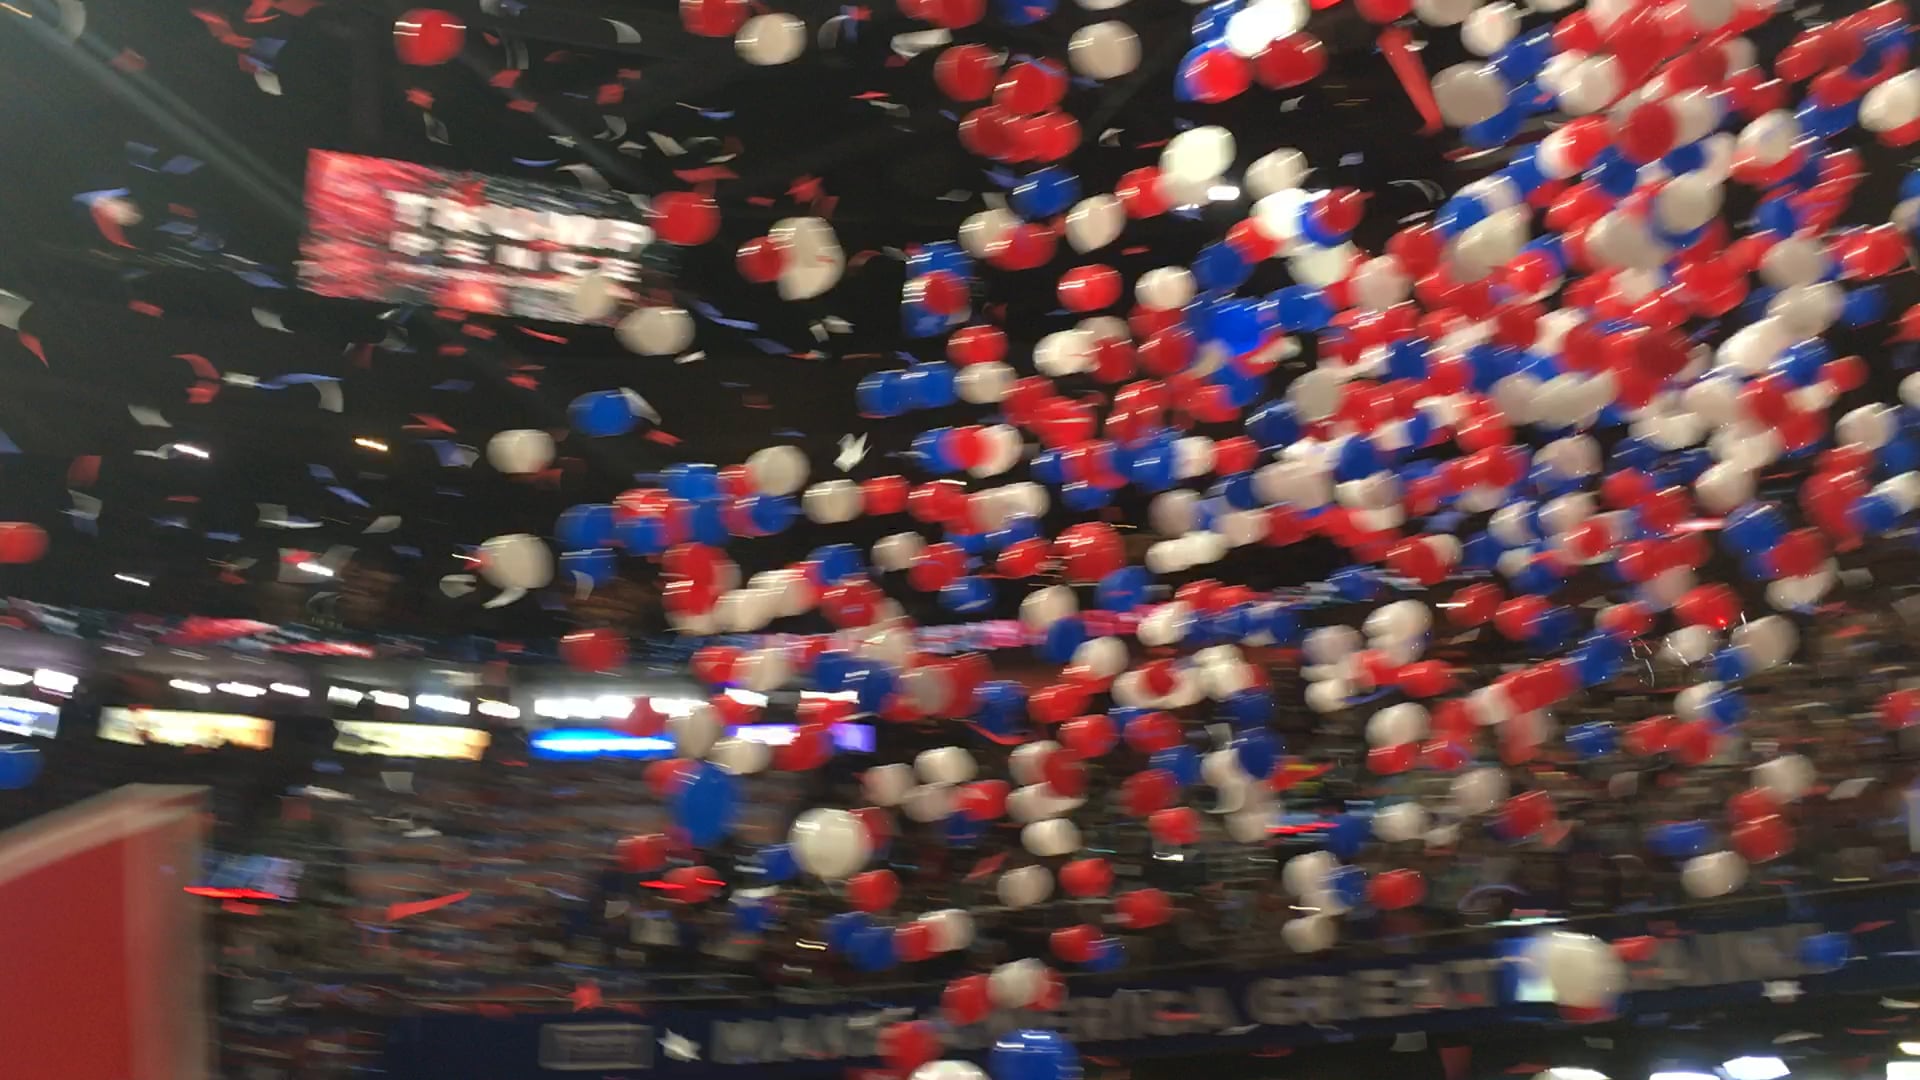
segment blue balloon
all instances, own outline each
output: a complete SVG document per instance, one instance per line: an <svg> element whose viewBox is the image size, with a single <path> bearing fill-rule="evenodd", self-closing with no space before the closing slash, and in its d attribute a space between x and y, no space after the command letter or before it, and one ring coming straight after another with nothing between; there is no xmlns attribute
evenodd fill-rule
<svg viewBox="0 0 1920 1080"><path fill-rule="evenodd" d="M1216 306L1209 328L1212 337L1236 353L1246 353L1258 347L1264 335L1258 306L1250 300L1231 299ZM1231 365L1222 365L1221 371L1227 371Z"/></svg>
<svg viewBox="0 0 1920 1080"><path fill-rule="evenodd" d="M1517 136L1526 116L1526 110L1516 107L1510 102L1508 106L1487 119L1462 128L1462 140L1477 148L1489 148L1503 145Z"/></svg>
<svg viewBox="0 0 1920 1080"><path fill-rule="evenodd" d="M561 573L571 576L575 574L583 575L594 585L603 585L612 579L616 571L617 557L610 548L599 547L564 552L559 561Z"/></svg>
<svg viewBox="0 0 1920 1080"><path fill-rule="evenodd" d="M869 417L890 417L900 415L908 408L907 388L904 372L890 370L869 374L860 379L855 392L857 408L861 415Z"/></svg>
<svg viewBox="0 0 1920 1080"><path fill-rule="evenodd" d="M1236 734L1231 744L1241 770L1248 776L1260 782L1272 774L1278 760L1280 748L1277 740L1266 730L1256 729L1243 729Z"/></svg>
<svg viewBox="0 0 1920 1080"><path fill-rule="evenodd" d="M574 399L568 407L570 425L591 437L604 437L624 435L632 431L638 425L639 415L634 406L634 400L621 390L608 390L586 393Z"/></svg>
<svg viewBox="0 0 1920 1080"><path fill-rule="evenodd" d="M862 931L870 927L870 920L864 913L850 911L837 913L827 919L825 926L825 934L829 947L835 952L849 954L853 951L855 937Z"/></svg>
<svg viewBox="0 0 1920 1080"><path fill-rule="evenodd" d="M1844 966L1850 957L1850 939L1847 934L1839 932L1827 932L1807 937L1801 941L1799 948L1801 961L1806 966L1817 971L1831 971Z"/></svg>
<svg viewBox="0 0 1920 1080"><path fill-rule="evenodd" d="M950 364L943 362L913 364L901 377L908 407L922 409L941 408L952 404L957 400L956 369Z"/></svg>
<svg viewBox="0 0 1920 1080"><path fill-rule="evenodd" d="M1081 512L1093 510L1108 505L1113 494L1107 489L1095 484L1082 481L1070 481L1061 488L1062 502L1070 509Z"/></svg>
<svg viewBox="0 0 1920 1080"><path fill-rule="evenodd" d="M18 790L26 788L39 776L42 766L40 749L26 744L0 744L0 790Z"/></svg>
<svg viewBox="0 0 1920 1080"><path fill-rule="evenodd" d="M1047 166L1027 175L1010 193L1009 202L1013 210L1022 217L1031 220L1046 219L1064 212L1080 199L1080 182L1075 174L1061 166Z"/></svg>
<svg viewBox="0 0 1920 1080"><path fill-rule="evenodd" d="M1777 505L1770 503L1748 503L1737 508L1724 520L1721 538L1738 554L1751 555L1770 550L1778 544L1788 530L1788 523Z"/></svg>
<svg viewBox="0 0 1920 1080"><path fill-rule="evenodd" d="M579 549L605 546L613 540L615 533L615 514L612 504L580 504L569 508L561 513L556 523L555 538L561 547L568 549Z"/></svg>
<svg viewBox="0 0 1920 1080"><path fill-rule="evenodd" d="M1078 1053L1059 1032L1041 1029L1022 1029L1002 1035L995 1043L989 1055L988 1071L993 1080L1080 1080L1081 1068Z"/></svg>
<svg viewBox="0 0 1920 1080"><path fill-rule="evenodd" d="M1290 333L1320 331L1332 320L1334 313L1333 307L1321 290L1306 285L1291 285L1276 291L1270 298L1275 302L1280 328Z"/></svg>
<svg viewBox="0 0 1920 1080"><path fill-rule="evenodd" d="M1566 740L1570 748L1584 758L1598 757L1612 752L1617 744L1617 734L1612 724L1602 721L1577 724L1566 731Z"/></svg>
<svg viewBox="0 0 1920 1080"><path fill-rule="evenodd" d="M1143 604L1152 579L1143 567L1128 565L1105 575L1100 581L1096 589L1096 601L1101 609L1114 611L1130 611Z"/></svg>
<svg viewBox="0 0 1920 1080"><path fill-rule="evenodd" d="M1174 483L1175 455L1170 445L1165 445L1155 442L1139 448L1134 454L1128 470L1130 483L1147 492L1160 492L1170 488Z"/></svg>
<svg viewBox="0 0 1920 1080"><path fill-rule="evenodd" d="M1372 599L1379 594L1380 584L1376 572L1366 566L1348 566L1335 571L1329 576L1328 581L1342 598L1349 601L1363 601Z"/></svg>
<svg viewBox="0 0 1920 1080"><path fill-rule="evenodd" d="M1246 423L1246 432L1266 450L1275 451L1296 442L1300 438L1301 428L1294 408L1290 402L1274 401L1265 404L1251 414Z"/></svg>
<svg viewBox="0 0 1920 1080"><path fill-rule="evenodd" d="M647 515L629 517L617 523L615 533L616 541L630 553L638 555L655 555L665 551L669 544L669 532L666 517Z"/></svg>
<svg viewBox="0 0 1920 1080"><path fill-rule="evenodd" d="M853 932L848 943L847 952L854 965L863 971L874 972L885 970L893 966L897 960L893 943L893 932L890 927L876 926L865 926Z"/></svg>
<svg viewBox="0 0 1920 1080"><path fill-rule="evenodd" d="M1011 734L1024 716L1025 689L1019 684L1004 680L994 680L981 683L976 692L977 718L982 727L995 734L1002 735Z"/></svg>
<svg viewBox="0 0 1920 1080"><path fill-rule="evenodd" d="M789 846L784 843L767 845L758 852L759 867L762 878L769 883L779 883L791 880L798 875L798 863Z"/></svg>
<svg viewBox="0 0 1920 1080"><path fill-rule="evenodd" d="M859 666L858 658L843 650L824 650L815 658L813 670L814 683L819 690L830 693L841 692L849 688L853 674Z"/></svg>
<svg viewBox="0 0 1920 1080"><path fill-rule="evenodd" d="M764 929L771 919L772 913L771 905L763 898L734 894L730 899L736 929L746 933L757 933Z"/></svg>
<svg viewBox="0 0 1920 1080"><path fill-rule="evenodd" d="M1753 667L1750 654L1744 646L1730 645L1716 652L1710 661L1714 680L1725 683L1738 682L1751 674Z"/></svg>
<svg viewBox="0 0 1920 1080"><path fill-rule="evenodd" d="M725 545L730 537L725 518L728 500L725 496L714 495L692 500L688 520L688 527L691 538L699 543L717 547Z"/></svg>
<svg viewBox="0 0 1920 1080"><path fill-rule="evenodd" d="M1701 707L1702 715L1720 725L1729 726L1737 724L1745 719L1748 711L1743 695L1733 688L1723 686L1707 696Z"/></svg>
<svg viewBox="0 0 1920 1080"><path fill-rule="evenodd" d="M1050 17L1058 7L1058 0L993 0L992 9L996 18L1009 25L1020 26L1030 25Z"/></svg>
<svg viewBox="0 0 1920 1080"><path fill-rule="evenodd" d="M1065 481L1065 476L1062 456L1059 451L1048 449L1038 454L1030 461L1030 472L1034 479L1041 483L1057 487Z"/></svg>
<svg viewBox="0 0 1920 1080"><path fill-rule="evenodd" d="M1104 936L1096 941L1090 955L1085 964L1086 968L1091 971L1104 973L1118 970L1124 965L1126 955L1123 941L1119 938L1111 936Z"/></svg>
<svg viewBox="0 0 1920 1080"><path fill-rule="evenodd" d="M987 822L976 820L963 813L949 814L945 821L946 842L951 846L966 846L976 843L984 834Z"/></svg>
<svg viewBox="0 0 1920 1080"><path fill-rule="evenodd" d="M1075 650L1088 639L1088 633L1084 620L1076 616L1068 616L1058 620L1047 627L1039 649L1040 655L1051 663L1064 664L1070 661Z"/></svg>
<svg viewBox="0 0 1920 1080"><path fill-rule="evenodd" d="M1891 495L1885 492L1871 491L1853 504L1849 514L1851 523L1863 533L1874 535L1889 531L1899 522L1900 508Z"/></svg>
<svg viewBox="0 0 1920 1080"><path fill-rule="evenodd" d="M1238 288L1251 276L1253 267L1235 248L1223 241L1215 241L1204 246L1197 255L1190 269L1198 286L1205 290Z"/></svg>
<svg viewBox="0 0 1920 1080"><path fill-rule="evenodd" d="M869 662L857 667L847 681L849 688L856 692L859 711L867 713L876 713L881 710L897 685L897 677L891 668L877 662Z"/></svg>
<svg viewBox="0 0 1920 1080"><path fill-rule="evenodd" d="M942 607L955 612L965 614L978 614L991 608L994 598L994 593L990 581L974 576L964 576L955 579L941 588L938 599Z"/></svg>
<svg viewBox="0 0 1920 1080"><path fill-rule="evenodd" d="M1341 865L1328 872L1325 881L1326 888L1349 908L1358 906L1366 900L1368 891L1368 874L1359 866Z"/></svg>
<svg viewBox="0 0 1920 1080"><path fill-rule="evenodd" d="M754 527L762 533L770 535L781 533L791 525L799 514L799 505L790 495L754 494L742 500L743 508Z"/></svg>
<svg viewBox="0 0 1920 1080"><path fill-rule="evenodd" d="M736 782L732 776L711 762L700 762L682 770L672 793L671 802L676 822L686 832L690 842L699 847L709 847L724 837L732 826L737 806Z"/></svg>
<svg viewBox="0 0 1920 1080"><path fill-rule="evenodd" d="M835 584L845 578L861 574L864 568L864 562L857 547L847 543L834 543L815 548L807 558L816 564L818 574L824 583Z"/></svg>
<svg viewBox="0 0 1920 1080"><path fill-rule="evenodd" d="M1334 819L1333 825L1324 835L1327 850L1342 860L1352 859L1371 836L1371 823L1369 815L1357 813L1343 813Z"/></svg>
<svg viewBox="0 0 1920 1080"><path fill-rule="evenodd" d="M1295 645L1303 635L1298 610L1286 604L1275 604L1267 613L1267 629L1277 645Z"/></svg>
<svg viewBox="0 0 1920 1080"><path fill-rule="evenodd" d="M1706 852L1713 846L1715 839L1712 828L1702 820L1660 823L1648 829L1646 840L1649 850L1665 858L1677 860L1689 858Z"/></svg>
<svg viewBox="0 0 1920 1080"><path fill-rule="evenodd" d="M1389 347L1387 355L1388 375L1395 379L1424 379L1429 371L1429 344L1424 337L1410 337L1398 340Z"/></svg>
<svg viewBox="0 0 1920 1080"><path fill-rule="evenodd" d="M1381 462L1372 442L1361 436L1351 435L1341 439L1335 452L1334 472L1336 480L1342 482L1362 480L1381 470Z"/></svg>
<svg viewBox="0 0 1920 1080"><path fill-rule="evenodd" d="M663 474L664 484L669 494L677 498L690 501L713 497L721 494L717 469L711 464L699 463L676 463L666 467Z"/></svg>
<svg viewBox="0 0 1920 1080"><path fill-rule="evenodd" d="M1260 727L1271 721L1275 712L1275 703L1271 692L1258 687L1248 687L1234 692L1220 702L1220 710L1236 728Z"/></svg>
<svg viewBox="0 0 1920 1080"><path fill-rule="evenodd" d="M1199 783L1201 759L1191 747L1182 745L1155 752L1150 758L1151 767L1164 770L1173 776L1180 786L1185 787Z"/></svg>

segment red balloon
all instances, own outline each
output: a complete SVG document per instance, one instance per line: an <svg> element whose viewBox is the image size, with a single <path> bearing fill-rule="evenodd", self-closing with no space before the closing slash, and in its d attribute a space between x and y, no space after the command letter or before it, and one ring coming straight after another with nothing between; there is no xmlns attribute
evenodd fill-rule
<svg viewBox="0 0 1920 1080"><path fill-rule="evenodd" d="M1115 193L1129 217L1138 219L1155 217L1165 212L1171 206L1161 192L1161 178L1158 168L1145 166L1130 171L1122 175L1115 188Z"/></svg>
<svg viewBox="0 0 1920 1080"><path fill-rule="evenodd" d="M848 898L857 910L869 913L876 913L890 909L900 896L900 883L892 870L876 869L862 872L847 880Z"/></svg>
<svg viewBox="0 0 1920 1080"><path fill-rule="evenodd" d="M1130 929L1143 930L1163 924L1170 918L1173 908L1171 901L1162 891L1152 888L1141 888L1124 893L1116 898L1115 906L1123 925Z"/></svg>
<svg viewBox="0 0 1920 1080"><path fill-rule="evenodd" d="M1731 797L1728 802L1728 817L1737 823L1779 814L1780 804L1772 793L1763 788L1753 787L1745 790Z"/></svg>
<svg viewBox="0 0 1920 1080"><path fill-rule="evenodd" d="M1067 963L1083 964L1092 957L1094 949L1102 935L1096 927L1084 923L1055 930L1049 935L1049 948L1056 957Z"/></svg>
<svg viewBox="0 0 1920 1080"><path fill-rule="evenodd" d="M630 873L650 873L658 870L665 865L670 845L667 837L662 834L644 834L627 837L619 841L616 846L616 856L622 868Z"/></svg>
<svg viewBox="0 0 1920 1080"><path fill-rule="evenodd" d="M1039 571L1047 556L1048 546L1046 541L1038 538L1029 538L1010 545L1001 551L996 560L996 569L1002 575L1015 579L1028 577Z"/></svg>
<svg viewBox="0 0 1920 1080"><path fill-rule="evenodd" d="M1897 730L1912 726L1916 721L1920 721L1920 692L1912 689L1897 689L1884 695L1880 703L1880 715L1883 726L1890 730Z"/></svg>
<svg viewBox="0 0 1920 1080"><path fill-rule="evenodd" d="M1149 768L1130 775L1121 785L1121 799L1130 814L1144 819L1168 806L1178 788L1177 780L1165 769Z"/></svg>
<svg viewBox="0 0 1920 1080"><path fill-rule="evenodd" d="M669 895L680 903L697 904L712 898L723 883L712 868L702 865L673 868L664 877L664 881L670 886Z"/></svg>
<svg viewBox="0 0 1920 1080"><path fill-rule="evenodd" d="M934 954L932 926L915 920L898 926L894 930L893 943L896 956L904 962L917 963L929 958Z"/></svg>
<svg viewBox="0 0 1920 1080"><path fill-rule="evenodd" d="M1534 628L1550 607L1548 602L1538 596L1522 595L1505 601L1499 605L1494 614L1495 627L1505 637L1513 641L1521 641L1532 635Z"/></svg>
<svg viewBox="0 0 1920 1080"><path fill-rule="evenodd" d="M1699 586L1682 595L1675 607L1676 614L1684 625L1700 625L1724 632L1740 618L1740 603L1737 595L1725 585L1712 584Z"/></svg>
<svg viewBox="0 0 1920 1080"><path fill-rule="evenodd" d="M745 23L752 12L748 0L680 0L679 10L683 25L691 34L707 37L732 37Z"/></svg>
<svg viewBox="0 0 1920 1080"><path fill-rule="evenodd" d="M1080 312L1096 311L1110 307L1120 299L1122 287L1120 275L1111 267L1097 264L1073 268L1062 275L1057 286L1057 296L1062 306L1071 311Z"/></svg>
<svg viewBox="0 0 1920 1080"><path fill-rule="evenodd" d="M1183 806L1156 810L1148 818L1149 830L1159 842L1172 846L1182 846L1194 844L1199 840L1199 816L1192 808Z"/></svg>
<svg viewBox="0 0 1920 1080"><path fill-rule="evenodd" d="M1409 742L1371 748L1367 755L1367 767L1370 772L1380 776L1396 775L1406 772L1417 763L1420 749L1417 744Z"/></svg>
<svg viewBox="0 0 1920 1080"><path fill-rule="evenodd" d="M1554 808L1550 797L1546 792L1537 790L1520 793L1509 797L1501 807L1500 820L1504 834L1510 839L1522 839L1534 836L1541 832L1554 817Z"/></svg>
<svg viewBox="0 0 1920 1080"><path fill-rule="evenodd" d="M970 102L984 99L992 92L1000 71L1000 60L996 52L982 45L969 43L956 45L944 51L935 62L934 76L937 86L949 98L957 102Z"/></svg>
<svg viewBox="0 0 1920 1080"><path fill-rule="evenodd" d="M1063 891L1076 898L1087 898L1105 895L1111 890L1114 879L1114 872L1106 860L1098 858L1084 858L1070 861L1061 868L1057 877Z"/></svg>
<svg viewBox="0 0 1920 1080"><path fill-rule="evenodd" d="M909 484L902 476L888 475L861 481L864 514L870 515L893 514L906 510L909 498Z"/></svg>
<svg viewBox="0 0 1920 1080"><path fill-rule="evenodd" d="M1760 863L1772 861L1791 851L1795 845L1792 829L1780 815L1773 814L1743 821L1734 827L1731 834L1731 845L1747 862Z"/></svg>
<svg viewBox="0 0 1920 1080"><path fill-rule="evenodd" d="M626 639L619 632L605 627L566 634L560 641L560 651L564 661L577 670L592 672L605 672L621 666L625 661L627 653Z"/></svg>
<svg viewBox="0 0 1920 1080"><path fill-rule="evenodd" d="M942 1048L941 1038L935 1026L927 1021L905 1021L889 1024L880 1030L878 1040L879 1055L890 1067L902 1076L909 1074L920 1066L938 1058ZM896 952L899 936L910 926L918 926L923 933L930 935L930 928L912 922L895 930Z"/></svg>
<svg viewBox="0 0 1920 1080"><path fill-rule="evenodd" d="M1711 722L1703 719L1685 722L1670 730L1665 749L1683 764L1692 765L1702 764L1713 756L1718 742L1718 737Z"/></svg>
<svg viewBox="0 0 1920 1080"><path fill-rule="evenodd" d="M1638 721L1628 727L1624 741L1627 750L1637 756L1645 757L1664 752L1667 748L1675 727L1674 718L1670 716L1658 716Z"/></svg>
<svg viewBox="0 0 1920 1080"><path fill-rule="evenodd" d="M1412 10L1412 0L1355 0L1355 9L1367 21L1380 25L1391 23L1408 15Z"/></svg>
<svg viewBox="0 0 1920 1080"><path fill-rule="evenodd" d="M954 1025L963 1026L975 1023L985 1018L990 1008L988 976L975 974L961 977L948 983L942 994L942 1012Z"/></svg>
<svg viewBox="0 0 1920 1080"><path fill-rule="evenodd" d="M1065 71L1056 63L1044 60L1032 60L1017 63L1007 70L994 90L994 104L1011 113L1021 115L1041 113L1056 106L1064 94L1068 81Z"/></svg>
<svg viewBox="0 0 1920 1080"><path fill-rule="evenodd" d="M1405 666L1399 669L1397 680L1399 687L1411 696L1424 698L1436 696L1454 687L1450 666L1445 661L1423 660Z"/></svg>
<svg viewBox="0 0 1920 1080"><path fill-rule="evenodd" d="M657 195L652 204L650 220L660 238L666 242L682 246L696 246L704 243L716 236L719 225L719 214L714 199L695 192L673 191Z"/></svg>
<svg viewBox="0 0 1920 1080"><path fill-rule="evenodd" d="M1673 109L1663 101L1648 101L1632 109L1620 124L1617 133L1617 140L1625 157L1636 164L1644 165L1660 158L1672 150L1678 133L1678 126Z"/></svg>
<svg viewBox="0 0 1920 1080"><path fill-rule="evenodd" d="M1141 753L1148 754L1172 748L1184 740L1179 722L1167 713L1153 712L1136 718L1129 722L1124 733L1127 743ZM1165 689L1154 692L1162 694L1172 689L1170 685ZM1149 671L1160 671L1166 669L1149 667Z"/></svg>
<svg viewBox="0 0 1920 1080"><path fill-rule="evenodd" d="M1083 759L1091 759L1099 757L1111 750L1118 740L1113 723L1105 714L1096 713L1076 718L1062 725L1059 730L1059 738L1062 745Z"/></svg>
<svg viewBox="0 0 1920 1080"><path fill-rule="evenodd" d="M1244 92L1251 84L1253 73L1249 62L1221 45L1202 49L1194 53L1181 72L1181 76L1194 99L1209 104L1227 101Z"/></svg>
<svg viewBox="0 0 1920 1080"><path fill-rule="evenodd" d="M1621 960L1630 963L1644 962L1652 958L1657 949L1659 939L1649 936L1633 936L1612 941L1612 947Z"/></svg>
<svg viewBox="0 0 1920 1080"><path fill-rule="evenodd" d="M935 270L909 283L908 290L909 299L916 300L929 311L941 315L953 315L965 308L968 302L968 287L964 281L956 275L947 271Z"/></svg>
<svg viewBox="0 0 1920 1080"><path fill-rule="evenodd" d="M1006 356L1007 346L1005 334L997 327L989 325L973 325L963 327L952 334L947 343L946 352L948 359L956 365L964 366L1002 360Z"/></svg>
<svg viewBox="0 0 1920 1080"><path fill-rule="evenodd" d="M1418 871L1404 868L1391 870L1376 876L1368 883L1369 897L1376 906L1386 910L1398 910L1416 905L1424 898L1426 891L1424 879Z"/></svg>
<svg viewBox="0 0 1920 1080"><path fill-rule="evenodd" d="M1450 621L1462 627L1473 627L1482 625L1493 617L1502 600L1502 594L1498 586L1488 583L1479 583L1464 587L1454 594L1450 601L1442 605Z"/></svg>
<svg viewBox="0 0 1920 1080"><path fill-rule="evenodd" d="M736 251L736 266L744 279L759 284L771 282L777 278L786 265L788 257L787 248L768 235L747 240Z"/></svg>
<svg viewBox="0 0 1920 1080"><path fill-rule="evenodd" d="M973 781L962 788L958 798L958 809L970 819L977 822L996 820L1004 814L1009 788L1007 781L993 779Z"/></svg>
<svg viewBox="0 0 1920 1080"><path fill-rule="evenodd" d="M394 33L396 54L403 63L416 66L432 66L445 63L458 56L463 47L466 27L455 15L442 10L421 8L407 11L395 22Z"/></svg>
<svg viewBox="0 0 1920 1080"><path fill-rule="evenodd" d="M1109 525L1103 522L1081 522L1063 529L1053 548L1054 552L1062 561L1069 580L1078 583L1094 582L1121 568L1126 560L1120 535Z"/></svg>
<svg viewBox="0 0 1920 1080"><path fill-rule="evenodd" d="M1287 89L1309 82L1325 71L1328 62L1327 49L1318 38L1300 31L1273 42L1253 58L1255 72L1262 85L1270 89Z"/></svg>

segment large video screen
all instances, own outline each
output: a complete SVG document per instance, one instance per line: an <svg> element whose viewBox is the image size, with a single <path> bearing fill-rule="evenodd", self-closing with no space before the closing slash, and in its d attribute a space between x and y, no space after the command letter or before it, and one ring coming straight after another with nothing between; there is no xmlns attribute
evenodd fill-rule
<svg viewBox="0 0 1920 1080"><path fill-rule="evenodd" d="M306 200L308 226L302 243L301 284L321 296L411 304L546 321L612 323L637 295L633 290L642 280L641 252L654 240L653 229L637 220L637 207L619 195L466 172L451 172L409 162L314 150L309 157ZM582 311L575 297L582 279L595 274L610 285L610 300L601 311Z"/></svg>
<svg viewBox="0 0 1920 1080"><path fill-rule="evenodd" d="M50 738L57 736L59 706L31 699L8 695L0 695L0 733Z"/></svg>
<svg viewBox="0 0 1920 1080"><path fill-rule="evenodd" d="M133 745L154 744L207 747L235 746L264 751L271 747L274 734L274 722L258 717L242 715L132 707L107 707L102 709L98 733L101 738Z"/></svg>
<svg viewBox="0 0 1920 1080"><path fill-rule="evenodd" d="M336 738L333 747L336 752L411 758L438 758L462 760L480 760L490 743L491 735L484 730L457 726L342 720L335 720Z"/></svg>

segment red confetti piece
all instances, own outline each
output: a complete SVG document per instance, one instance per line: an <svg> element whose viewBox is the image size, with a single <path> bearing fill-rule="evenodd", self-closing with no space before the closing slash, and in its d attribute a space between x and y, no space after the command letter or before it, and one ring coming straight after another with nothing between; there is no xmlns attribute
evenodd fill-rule
<svg viewBox="0 0 1920 1080"><path fill-rule="evenodd" d="M1879 920L1859 923L1852 928L1850 934L1860 934L1883 928L1891 924L1891 920Z"/></svg>
<svg viewBox="0 0 1920 1080"><path fill-rule="evenodd" d="M443 356L463 356L467 354L468 350L465 346L448 344L442 346L437 350L437 354Z"/></svg>
<svg viewBox="0 0 1920 1080"><path fill-rule="evenodd" d="M570 341L566 336L542 332L523 327L519 327L520 332L530 337L547 342L559 344L565 344Z"/></svg>
<svg viewBox="0 0 1920 1080"><path fill-rule="evenodd" d="M694 183L738 178L737 174L726 165L714 165L688 170L675 170L675 176L687 183Z"/></svg>
<svg viewBox="0 0 1920 1080"><path fill-rule="evenodd" d="M596 104L603 106L617 104L624 100L625 92L625 87L617 83L607 83L599 86L596 95Z"/></svg>
<svg viewBox="0 0 1920 1080"><path fill-rule="evenodd" d="M503 89L515 86L523 73L517 69L509 69L496 72L488 81L490 86Z"/></svg>
<svg viewBox="0 0 1920 1080"><path fill-rule="evenodd" d="M40 360L44 366L50 367L42 345L37 336L21 331L18 336L21 344Z"/></svg>
<svg viewBox="0 0 1920 1080"><path fill-rule="evenodd" d="M679 446L682 440L665 431L656 429L647 432L644 437L648 440L661 445L670 446Z"/></svg>
<svg viewBox="0 0 1920 1080"><path fill-rule="evenodd" d="M148 64L142 55L131 49L124 49L110 62L110 66L125 73L136 73L146 70Z"/></svg>
<svg viewBox="0 0 1920 1080"><path fill-rule="evenodd" d="M129 309L138 314L154 317L163 317L164 309L151 303L143 301L133 301L129 303Z"/></svg>
<svg viewBox="0 0 1920 1080"><path fill-rule="evenodd" d="M434 94L424 89L415 87L407 89L406 96L409 103L421 109L431 109L434 103Z"/></svg>
<svg viewBox="0 0 1920 1080"><path fill-rule="evenodd" d="M508 107L514 111L525 113L531 113L537 110L538 104L530 99L521 98L510 102Z"/></svg>
<svg viewBox="0 0 1920 1080"><path fill-rule="evenodd" d="M402 430L421 430L440 433L451 434L456 433L456 429L434 415L414 413L413 417L416 423L404 426Z"/></svg>

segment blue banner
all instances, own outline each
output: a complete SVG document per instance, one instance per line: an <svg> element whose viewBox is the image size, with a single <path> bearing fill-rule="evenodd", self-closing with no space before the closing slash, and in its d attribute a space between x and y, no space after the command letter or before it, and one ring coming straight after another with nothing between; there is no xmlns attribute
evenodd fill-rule
<svg viewBox="0 0 1920 1080"><path fill-rule="evenodd" d="M1331 963L1295 963L1256 973L1195 972L1191 977L1075 982L1059 1010L1008 1012L948 1033L947 1056L979 1059L1001 1032L1024 1027L1056 1027L1087 1054L1117 1058L1265 1049L1401 1033L1462 1031L1502 1024L1558 1022L1546 986L1527 976L1516 956L1528 938L1520 935L1480 947ZM874 999L832 1005L730 1010L658 1006L495 1020L471 1015L427 1015L396 1020L389 1031L386 1065L400 1080L512 1080L571 1076L701 1078L826 1076L874 1062L877 1035L889 1022L939 1016L932 998ZM1696 923L1658 938L1651 956L1630 966L1631 984L1619 1010L1637 1016L1819 994L1890 990L1920 984L1918 913L1886 904L1826 906L1792 921ZM1815 970L1802 957L1803 940L1832 930L1850 934L1852 958L1837 967Z"/></svg>

